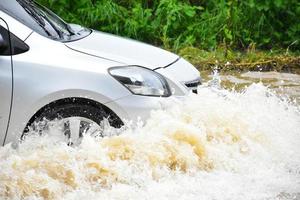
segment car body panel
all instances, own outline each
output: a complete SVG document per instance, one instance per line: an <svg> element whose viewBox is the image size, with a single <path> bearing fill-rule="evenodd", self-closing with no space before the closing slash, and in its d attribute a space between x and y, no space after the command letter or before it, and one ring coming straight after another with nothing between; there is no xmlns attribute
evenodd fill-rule
<svg viewBox="0 0 300 200"><path fill-rule="evenodd" d="M167 67L161 68L156 69L155 71L163 75L166 79L169 84L172 91L173 91L173 95L178 96L182 96L186 95L190 92L191 88L186 87L185 83L190 81L199 79L200 75L199 71L195 68L192 65L182 58L181 58L171 65Z"/></svg>
<svg viewBox="0 0 300 200"><path fill-rule="evenodd" d="M13 18L0 10L0 16L8 25L9 23L9 30L20 39L24 41L33 31L29 28Z"/></svg>
<svg viewBox="0 0 300 200"><path fill-rule="evenodd" d="M9 57L0 56L0 89L1 99L0 112L4 112L7 120L0 123L0 129L4 130L7 125L10 106L12 107L7 136L5 143L14 142L18 141L24 129L29 121L37 111L54 101L66 98L72 98L77 97L91 99L108 107L123 120L135 120L140 117L141 120L146 120L149 115L151 110L163 108L163 102L174 97L184 97L190 92L184 83L199 76L199 72L190 64L176 55L155 47L143 43L96 31L84 38L73 42L61 42L52 40L37 33L25 26L20 22L0 11L0 17L5 18L11 27L11 32L24 41L31 48L27 52L17 55L12 56L13 66L13 70L11 71ZM144 67L157 72L164 76L173 91L173 96L165 98L134 95L107 72L112 67L119 67L133 65ZM0 143L4 140L5 134L0 132ZM13 93L12 92L12 71L14 76L13 79ZM13 94L12 105L10 104L11 98L11 94Z"/></svg>
<svg viewBox="0 0 300 200"><path fill-rule="evenodd" d="M123 121L130 120L133 122L137 122L138 120L145 121L147 120L150 115L150 111L155 110L161 109L162 107L163 101L167 98L159 97L151 97L145 96L129 95L131 96L124 97L119 99L115 101L110 102L106 104L105 105L113 110L117 111L119 116Z"/></svg>
<svg viewBox="0 0 300 200"><path fill-rule="evenodd" d="M0 144L2 144L5 138L5 134L7 130L8 121L9 121L10 110L12 91L12 69L11 56L0 56L0 108ZM5 28L7 29L7 26L5 22L1 19L0 20L0 25Z"/></svg>
<svg viewBox="0 0 300 200"><path fill-rule="evenodd" d="M42 107L56 100L71 97L82 97L94 100L103 104L132 94L117 81L108 74L108 68L119 64L80 53L69 49L62 43L50 40L34 32L25 42L30 46L30 51L19 55L13 56L14 70L14 94L12 114L11 118L9 131L10 135L7 139L7 142L14 141L14 139L25 127L30 118ZM45 51L44 47L48 47Z"/></svg>
<svg viewBox="0 0 300 200"><path fill-rule="evenodd" d="M194 80L200 77L200 72L191 64L184 59L182 58L181 57L178 61L169 66L164 68L168 74L172 74L173 78L173 80L176 80L182 82L187 82L193 80ZM160 71L158 70L157 70L155 71Z"/></svg>
<svg viewBox="0 0 300 200"><path fill-rule="evenodd" d="M152 69L166 66L178 59L177 55L171 53L156 47L129 39L122 38L114 35L97 31L93 31L89 36L77 41L66 43L65 44L72 49L92 55L111 60L121 63L129 65L137 65Z"/></svg>

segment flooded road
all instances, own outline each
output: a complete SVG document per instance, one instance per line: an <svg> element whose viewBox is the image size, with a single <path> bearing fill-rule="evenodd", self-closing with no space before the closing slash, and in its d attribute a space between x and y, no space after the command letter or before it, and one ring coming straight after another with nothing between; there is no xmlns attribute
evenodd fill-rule
<svg viewBox="0 0 300 200"><path fill-rule="evenodd" d="M112 129L108 129L107 133L110 137L93 139L85 136L80 146L74 148L66 145L53 136L31 137L16 150L7 145L0 148L0 199L127 199L166 199L245 200L300 200L300 115L299 98L300 76L291 74L281 74L274 72L250 72L240 74L224 74L212 76L204 73L205 85L198 90L198 95L191 94L186 101L182 102L175 100L167 101L164 110L154 111L146 124L133 127L128 126L121 134Z"/></svg>
<svg viewBox="0 0 300 200"><path fill-rule="evenodd" d="M300 75L298 74L286 73L282 73L273 71L269 72L261 72L257 71L255 72L247 72L243 73L235 72L222 72L219 77L223 88L231 90L232 89L241 90L253 83L261 83L279 94L284 95L293 99L296 99L299 104L300 102ZM212 79L213 75L210 71L205 71L201 73L205 82L206 82Z"/></svg>

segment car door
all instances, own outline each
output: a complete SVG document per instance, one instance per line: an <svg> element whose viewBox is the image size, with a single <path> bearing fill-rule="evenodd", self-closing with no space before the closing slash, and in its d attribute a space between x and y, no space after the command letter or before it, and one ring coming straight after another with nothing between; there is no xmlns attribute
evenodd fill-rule
<svg viewBox="0 0 300 200"><path fill-rule="evenodd" d="M11 107L12 93L12 86L13 82L12 71L12 62L11 49L10 40L7 23L1 18L0 19L0 145L2 145L6 136Z"/></svg>

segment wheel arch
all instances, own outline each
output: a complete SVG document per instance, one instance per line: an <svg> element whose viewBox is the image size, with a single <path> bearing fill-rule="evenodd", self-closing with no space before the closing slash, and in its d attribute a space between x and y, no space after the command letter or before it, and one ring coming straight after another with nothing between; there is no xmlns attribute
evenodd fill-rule
<svg viewBox="0 0 300 200"><path fill-rule="evenodd" d="M42 107L37 111L34 114L29 120L26 125L23 131L23 132L27 132L28 131L28 127L45 112L50 109L54 109L56 107L69 104L71 103L83 105L90 105L96 108L103 109L107 114L115 119L115 124L111 124L113 125L111 126L120 127L125 124L123 122L117 114L108 107L101 103L94 100L88 98L78 97L65 97L67 98L63 98L55 100L47 104Z"/></svg>

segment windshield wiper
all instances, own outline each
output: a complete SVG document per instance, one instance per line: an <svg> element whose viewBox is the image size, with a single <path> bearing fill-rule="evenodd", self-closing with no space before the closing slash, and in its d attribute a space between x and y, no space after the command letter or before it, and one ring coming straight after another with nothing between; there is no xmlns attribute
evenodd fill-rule
<svg viewBox="0 0 300 200"><path fill-rule="evenodd" d="M76 33L71 27L69 24L64 24L66 25L66 29L72 34L70 35L76 35Z"/></svg>
<svg viewBox="0 0 300 200"><path fill-rule="evenodd" d="M59 38L64 39L63 34L64 36L64 32L63 32L56 27L51 21L52 20L50 20L45 16L41 14L44 20L46 20L51 26L59 36Z"/></svg>
<svg viewBox="0 0 300 200"><path fill-rule="evenodd" d="M43 29L48 36L52 36L50 32L47 30L45 26L46 26L44 19L42 18L38 15L37 14L33 9L32 7L28 7L28 5L24 5L26 4L21 1L18 1L19 3L29 15L33 17L33 18Z"/></svg>
<svg viewBox="0 0 300 200"><path fill-rule="evenodd" d="M20 5L28 12L43 29L46 33L49 36L54 37L56 37L52 35L46 27L46 21L53 29L58 35L60 39L64 39L63 35L65 34L57 28L51 21L52 20L47 19L47 17L41 12L39 12L33 4L33 2L24 3L21 1L19 1Z"/></svg>
<svg viewBox="0 0 300 200"><path fill-rule="evenodd" d="M53 12L49 10L49 9L42 6L38 4L38 5L42 7L46 10L47 14L51 16L53 18L55 18L61 21L61 23L68 32L70 33L69 36L76 35L76 34L70 26L58 17L57 16L53 14ZM61 31L62 33L66 35L65 33Z"/></svg>

